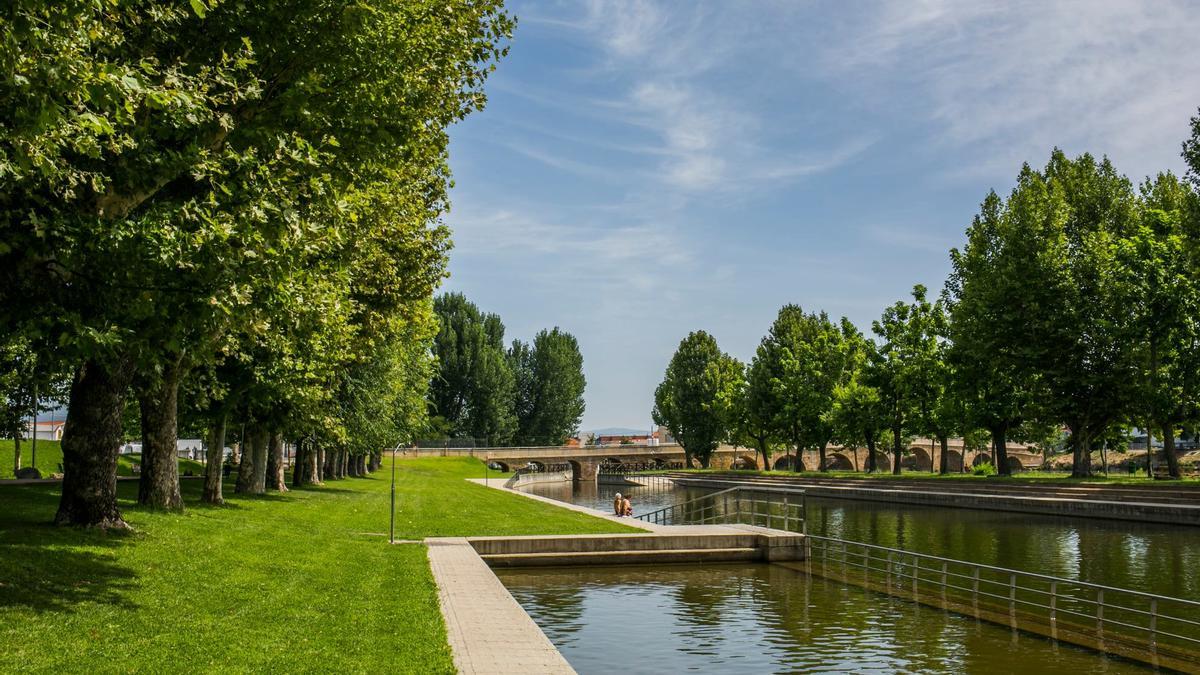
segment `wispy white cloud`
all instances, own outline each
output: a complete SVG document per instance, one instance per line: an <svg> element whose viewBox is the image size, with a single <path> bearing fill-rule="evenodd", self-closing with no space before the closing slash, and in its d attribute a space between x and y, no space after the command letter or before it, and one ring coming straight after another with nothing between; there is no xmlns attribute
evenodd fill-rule
<svg viewBox="0 0 1200 675"><path fill-rule="evenodd" d="M953 173L978 180L981 175L1014 174L1022 161L1044 162L1051 147L1110 155L1124 171L1139 176L1177 162L1179 140L1185 135L1188 116L1195 113L1200 87L1200 53L1200 12L1191 0L1140 2L1113 0L991 2L983 0L925 0L921 2L881 2L861 10L861 15L823 56L822 63L835 78L866 95L882 86L893 96L895 86L907 88L910 97L924 102L912 108L939 130L933 137L935 151L968 150L975 161Z"/></svg>

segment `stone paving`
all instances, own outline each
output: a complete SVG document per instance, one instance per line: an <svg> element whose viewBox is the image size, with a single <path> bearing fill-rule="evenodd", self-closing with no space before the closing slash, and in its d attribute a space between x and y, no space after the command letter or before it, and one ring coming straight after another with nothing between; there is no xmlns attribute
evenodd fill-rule
<svg viewBox="0 0 1200 675"><path fill-rule="evenodd" d="M465 538L431 538L426 540L431 568L439 590L439 599L456 668L459 673L575 673L573 669L536 624L510 594Z"/></svg>

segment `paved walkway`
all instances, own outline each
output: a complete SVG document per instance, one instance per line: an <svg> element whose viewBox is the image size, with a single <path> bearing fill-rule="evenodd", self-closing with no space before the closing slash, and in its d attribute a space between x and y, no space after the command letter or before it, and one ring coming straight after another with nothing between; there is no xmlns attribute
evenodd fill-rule
<svg viewBox="0 0 1200 675"><path fill-rule="evenodd" d="M456 668L462 674L481 673L575 673L573 669L536 624L516 601L465 538L431 538L426 540L430 565L439 590L439 599Z"/></svg>

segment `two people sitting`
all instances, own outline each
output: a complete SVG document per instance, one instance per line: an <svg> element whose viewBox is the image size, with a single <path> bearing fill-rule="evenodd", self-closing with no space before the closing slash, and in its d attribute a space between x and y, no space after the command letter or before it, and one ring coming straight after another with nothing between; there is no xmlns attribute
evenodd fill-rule
<svg viewBox="0 0 1200 675"><path fill-rule="evenodd" d="M633 510L630 500L626 497L622 497L621 493L617 493L614 499L613 506L615 515L633 517Z"/></svg>

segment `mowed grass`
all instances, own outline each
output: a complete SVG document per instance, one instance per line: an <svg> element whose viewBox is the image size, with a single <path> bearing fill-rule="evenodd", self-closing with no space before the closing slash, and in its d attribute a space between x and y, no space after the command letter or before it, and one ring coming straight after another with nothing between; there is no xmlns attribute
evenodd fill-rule
<svg viewBox="0 0 1200 675"><path fill-rule="evenodd" d="M424 546L416 544L387 545L389 474L387 465L372 477L329 482L326 486L258 497L228 495L229 505L209 508L198 503L201 480L183 480L187 510L182 515L155 512L135 507L136 482L120 484L122 508L135 533L115 534L50 526L60 494L50 485L0 487L0 672L381 672L452 672L453 667ZM624 526L466 482L463 478L483 475L483 464L469 458L399 460L397 474L397 537L606 532L625 531Z"/></svg>
<svg viewBox="0 0 1200 675"><path fill-rule="evenodd" d="M37 467L44 477L60 472L60 466L63 460L60 441L39 440L37 444ZM14 478L14 445L12 439L2 439L0 443L0 479ZM140 453L118 455L118 476L134 476L133 466L141 461ZM180 476L189 470L195 475L204 475L204 465L200 462L187 459L179 459ZM32 466L32 446L30 440L23 440L21 444L22 467Z"/></svg>
<svg viewBox="0 0 1200 675"><path fill-rule="evenodd" d="M43 440L39 439L37 443L37 461L36 468L45 476L60 471L59 466L63 460L60 441ZM0 479L14 477L14 441L10 439L0 439ZM23 439L20 444L22 467L32 466L32 442L28 439Z"/></svg>

